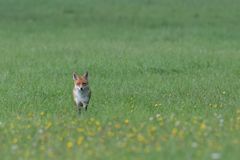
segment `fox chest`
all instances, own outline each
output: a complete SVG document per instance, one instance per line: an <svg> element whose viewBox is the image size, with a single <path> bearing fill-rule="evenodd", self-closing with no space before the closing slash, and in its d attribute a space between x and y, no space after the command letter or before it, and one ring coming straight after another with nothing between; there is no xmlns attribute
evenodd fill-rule
<svg viewBox="0 0 240 160"><path fill-rule="evenodd" d="M88 104L89 100L89 98L88 94L83 92L84 93L82 93L78 91L74 91L73 93L74 97L74 100L77 105L81 103L84 104Z"/></svg>

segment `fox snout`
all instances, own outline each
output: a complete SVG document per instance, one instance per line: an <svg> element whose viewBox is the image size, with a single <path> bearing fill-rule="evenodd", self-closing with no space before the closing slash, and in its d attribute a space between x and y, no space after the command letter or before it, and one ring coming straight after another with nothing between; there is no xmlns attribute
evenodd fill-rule
<svg viewBox="0 0 240 160"><path fill-rule="evenodd" d="M84 87L80 86L76 86L76 87L79 91L83 91L84 89Z"/></svg>

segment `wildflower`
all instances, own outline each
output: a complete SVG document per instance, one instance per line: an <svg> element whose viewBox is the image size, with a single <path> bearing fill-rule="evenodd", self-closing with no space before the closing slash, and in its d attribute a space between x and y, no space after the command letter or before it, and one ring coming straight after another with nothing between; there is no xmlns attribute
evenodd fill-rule
<svg viewBox="0 0 240 160"><path fill-rule="evenodd" d="M45 112L40 112L40 116L44 116L45 114Z"/></svg>
<svg viewBox="0 0 240 160"><path fill-rule="evenodd" d="M159 151L157 152L161 151L161 147L160 144L157 144L155 147L156 151Z"/></svg>
<svg viewBox="0 0 240 160"><path fill-rule="evenodd" d="M52 126L52 121L51 123L50 121L46 123L45 128L48 129Z"/></svg>
<svg viewBox="0 0 240 160"><path fill-rule="evenodd" d="M69 143L68 141L66 145L67 149L71 149L73 146L73 144L70 140Z"/></svg>
<svg viewBox="0 0 240 160"><path fill-rule="evenodd" d="M102 127L100 125L98 128L97 126L97 130L99 133L102 129Z"/></svg>
<svg viewBox="0 0 240 160"><path fill-rule="evenodd" d="M15 137L12 142L14 144L16 144L18 141L17 137L16 139Z"/></svg>
<svg viewBox="0 0 240 160"><path fill-rule="evenodd" d="M28 115L29 118L33 118L33 113L31 112L29 112Z"/></svg>
<svg viewBox="0 0 240 160"><path fill-rule="evenodd" d="M180 121L176 121L175 124L175 126L179 126L180 125Z"/></svg>
<svg viewBox="0 0 240 160"><path fill-rule="evenodd" d="M15 127L16 126L12 123L10 123L10 129L14 129Z"/></svg>
<svg viewBox="0 0 240 160"><path fill-rule="evenodd" d="M80 132L84 132L84 128L77 128L77 131Z"/></svg>
<svg viewBox="0 0 240 160"><path fill-rule="evenodd" d="M145 153L149 153L150 152L150 148L149 147L145 147L144 150Z"/></svg>
<svg viewBox="0 0 240 160"><path fill-rule="evenodd" d="M175 137L177 133L177 128L173 128L171 133L173 137L174 136Z"/></svg>
<svg viewBox="0 0 240 160"><path fill-rule="evenodd" d="M121 127L120 124L115 124L115 126L113 126L117 129L119 129Z"/></svg>
<svg viewBox="0 0 240 160"><path fill-rule="evenodd" d="M136 135L132 133L128 133L127 136L128 138L132 138Z"/></svg>
<svg viewBox="0 0 240 160"><path fill-rule="evenodd" d="M155 134L157 129L155 126L153 126L148 129L150 130L148 130L151 135Z"/></svg>
<svg viewBox="0 0 240 160"><path fill-rule="evenodd" d="M206 126L204 122L203 121L200 125L200 129L204 130L205 128L206 130Z"/></svg>
<svg viewBox="0 0 240 160"><path fill-rule="evenodd" d="M21 118L18 114L16 118L17 120L21 120Z"/></svg>
<svg viewBox="0 0 240 160"><path fill-rule="evenodd" d="M84 139L83 135L82 137L81 135L77 140L77 144L80 145L81 145Z"/></svg>
<svg viewBox="0 0 240 160"><path fill-rule="evenodd" d="M159 116L158 119L160 126L163 126L164 124L164 120L162 116Z"/></svg>
<svg viewBox="0 0 240 160"><path fill-rule="evenodd" d="M28 124L28 126L27 124L25 128L29 129L30 127L31 129L31 125Z"/></svg>
<svg viewBox="0 0 240 160"><path fill-rule="evenodd" d="M111 131L108 131L107 134L109 137L113 137L114 135L115 134Z"/></svg>
<svg viewBox="0 0 240 160"><path fill-rule="evenodd" d="M88 135L92 137L95 136L95 133L91 131L88 131L87 134Z"/></svg>
<svg viewBox="0 0 240 160"><path fill-rule="evenodd" d="M156 118L159 118L160 116L160 114L156 114Z"/></svg>
<svg viewBox="0 0 240 160"><path fill-rule="evenodd" d="M237 109L237 112L235 113L240 114L240 109Z"/></svg>
<svg viewBox="0 0 240 160"><path fill-rule="evenodd" d="M39 134L42 134L43 133L43 129L40 128L38 131Z"/></svg>
<svg viewBox="0 0 240 160"><path fill-rule="evenodd" d="M199 145L195 142L192 143L192 148L195 148Z"/></svg>
<svg viewBox="0 0 240 160"><path fill-rule="evenodd" d="M11 151L16 151L18 148L18 146L14 144L15 145L12 145L11 149L13 150Z"/></svg>
<svg viewBox="0 0 240 160"><path fill-rule="evenodd" d="M96 120L95 125L99 127L101 125L99 121L97 121Z"/></svg>
<svg viewBox="0 0 240 160"><path fill-rule="evenodd" d="M215 159L220 159L221 158L221 154L219 153L212 153L211 156L212 159L217 160Z"/></svg>
<svg viewBox="0 0 240 160"><path fill-rule="evenodd" d="M224 123L224 119L222 117L219 121L219 125L222 127Z"/></svg>
<svg viewBox="0 0 240 160"><path fill-rule="evenodd" d="M157 107L161 106L161 103L157 103L153 106Z"/></svg>
<svg viewBox="0 0 240 160"><path fill-rule="evenodd" d="M146 141L143 135L142 134L138 134L137 136L137 140L141 143L146 143Z"/></svg>
<svg viewBox="0 0 240 160"><path fill-rule="evenodd" d="M197 117L193 117L192 119L192 123L195 124L197 123Z"/></svg>
<svg viewBox="0 0 240 160"><path fill-rule="evenodd" d="M127 125L129 124L129 120L127 119L123 122Z"/></svg>
<svg viewBox="0 0 240 160"><path fill-rule="evenodd" d="M30 151L28 150L26 150L25 155L25 157L28 157L30 156ZM29 158L27 158L27 159L28 159Z"/></svg>
<svg viewBox="0 0 240 160"><path fill-rule="evenodd" d="M152 121L153 121L153 117L149 117L149 120Z"/></svg>
<svg viewBox="0 0 240 160"><path fill-rule="evenodd" d="M180 130L178 134L179 138L182 139L184 138L184 131L182 130Z"/></svg>
<svg viewBox="0 0 240 160"><path fill-rule="evenodd" d="M44 151L45 150L45 146L43 145L41 145L40 148L41 151Z"/></svg>

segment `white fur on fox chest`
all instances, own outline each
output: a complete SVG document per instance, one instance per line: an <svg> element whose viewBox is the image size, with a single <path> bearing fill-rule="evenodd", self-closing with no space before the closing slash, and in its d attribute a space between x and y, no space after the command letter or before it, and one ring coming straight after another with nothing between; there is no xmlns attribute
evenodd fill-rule
<svg viewBox="0 0 240 160"><path fill-rule="evenodd" d="M75 87L73 91L75 103L76 103L78 106L81 102L84 106L88 104L89 100L89 90L80 91L77 89Z"/></svg>

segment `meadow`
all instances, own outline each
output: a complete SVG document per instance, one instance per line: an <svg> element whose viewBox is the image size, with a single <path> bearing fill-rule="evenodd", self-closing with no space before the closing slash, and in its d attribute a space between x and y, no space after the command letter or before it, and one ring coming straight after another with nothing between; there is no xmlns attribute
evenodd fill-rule
<svg viewBox="0 0 240 160"><path fill-rule="evenodd" d="M240 1L236 0L90 0L40 0L36 1L26 0L0 0L0 7L0 155L2 160L49 159L79 159L83 160L98 159L158 159L169 160L176 159L199 160L220 159L237 160L240 156L240 34L239 7ZM74 71L80 74L88 70L92 97L88 110L79 116L75 110L72 98L72 90L73 84L72 75Z"/></svg>

